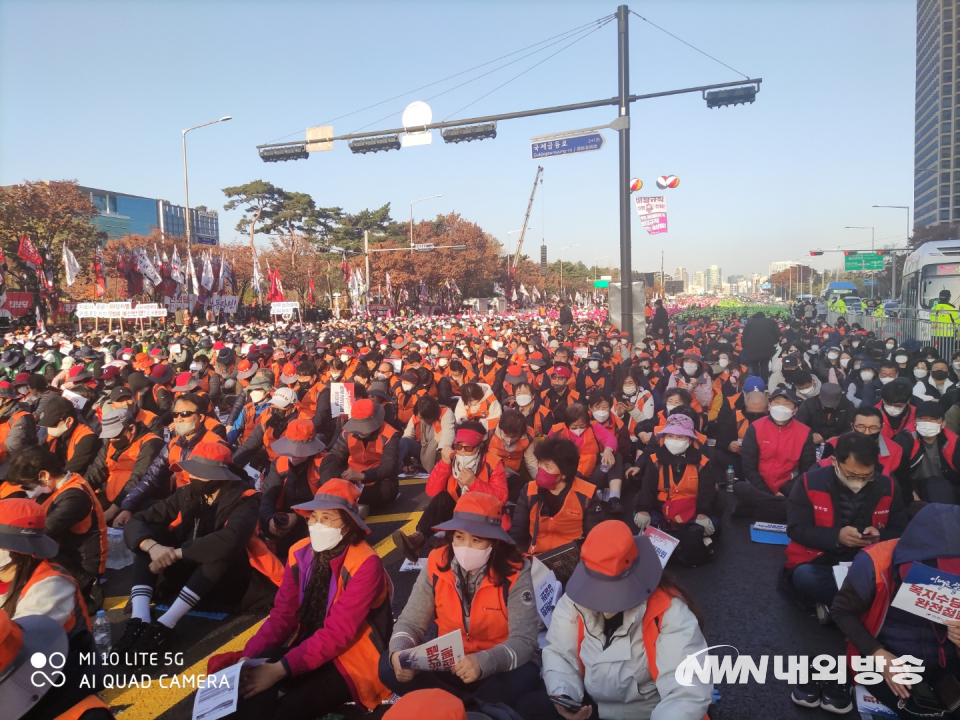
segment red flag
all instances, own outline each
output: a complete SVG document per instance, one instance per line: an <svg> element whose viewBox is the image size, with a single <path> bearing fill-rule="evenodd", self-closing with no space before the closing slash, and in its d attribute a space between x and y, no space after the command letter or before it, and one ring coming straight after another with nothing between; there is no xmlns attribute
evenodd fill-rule
<svg viewBox="0 0 960 720"><path fill-rule="evenodd" d="M308 269L309 293L309 301L312 305L315 301L315 288L311 273Z"/></svg>
<svg viewBox="0 0 960 720"><path fill-rule="evenodd" d="M101 252L98 250L95 254L94 260L95 284L95 290L97 298L103 297L106 293L105 285L105 281L103 269L103 264Z"/></svg>
<svg viewBox="0 0 960 720"><path fill-rule="evenodd" d="M117 254L117 258L116 269L120 274L126 275L127 269L127 265L122 246L118 246Z"/></svg>
<svg viewBox="0 0 960 720"><path fill-rule="evenodd" d="M346 260L345 253L342 257L341 269L344 273L346 282L349 283L351 274L349 266Z"/></svg>
<svg viewBox="0 0 960 720"><path fill-rule="evenodd" d="M274 269L273 274L270 295L267 299L271 302L284 302L285 299L280 278L279 271Z"/></svg>
<svg viewBox="0 0 960 720"><path fill-rule="evenodd" d="M3 252L1 248L0 250L0 265L6 265L7 261Z"/></svg>
<svg viewBox="0 0 960 720"><path fill-rule="evenodd" d="M43 260L33 243L26 234L22 234L18 251L18 256L24 260L33 263L38 266L43 265Z"/></svg>

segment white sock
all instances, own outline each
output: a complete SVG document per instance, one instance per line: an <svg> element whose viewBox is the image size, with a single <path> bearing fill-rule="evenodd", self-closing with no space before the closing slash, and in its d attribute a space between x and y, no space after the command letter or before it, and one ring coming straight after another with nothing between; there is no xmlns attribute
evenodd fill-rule
<svg viewBox="0 0 960 720"><path fill-rule="evenodd" d="M131 615L131 619L139 619L144 622L148 623L151 621L150 608L153 592L153 588L145 585L134 585L131 590L131 604L132 608Z"/></svg>
<svg viewBox="0 0 960 720"><path fill-rule="evenodd" d="M157 621L172 629L180 619L196 605L200 598L188 588L184 587L177 598L170 607Z"/></svg>

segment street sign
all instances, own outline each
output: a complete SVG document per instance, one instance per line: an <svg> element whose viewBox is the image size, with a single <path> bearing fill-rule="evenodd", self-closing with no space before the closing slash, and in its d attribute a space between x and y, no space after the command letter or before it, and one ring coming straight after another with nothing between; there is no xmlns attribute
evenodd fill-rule
<svg viewBox="0 0 960 720"><path fill-rule="evenodd" d="M860 253L845 255L844 261L844 270L847 272L870 271L882 271L884 268L884 256L871 252Z"/></svg>
<svg viewBox="0 0 960 720"><path fill-rule="evenodd" d="M762 283L760 286L761 289L767 290L772 288L772 284L768 282L769 283Z"/></svg>
<svg viewBox="0 0 960 720"><path fill-rule="evenodd" d="M594 280L594 288L609 288L610 280Z"/></svg>
<svg viewBox="0 0 960 720"><path fill-rule="evenodd" d="M334 136L333 130L333 126L319 126L306 129L306 152L328 151L333 150L333 141L329 139Z"/></svg>
<svg viewBox="0 0 960 720"><path fill-rule="evenodd" d="M534 140L531 144L531 154L534 159L601 150L605 141L600 132L591 132L585 134L552 140L538 141Z"/></svg>
<svg viewBox="0 0 960 720"><path fill-rule="evenodd" d="M612 275L601 275L599 279L601 280L610 281L612 280Z"/></svg>
<svg viewBox="0 0 960 720"><path fill-rule="evenodd" d="M414 249L419 252L422 251L429 251L435 249L435 245L432 243L422 243L420 244L415 244Z"/></svg>

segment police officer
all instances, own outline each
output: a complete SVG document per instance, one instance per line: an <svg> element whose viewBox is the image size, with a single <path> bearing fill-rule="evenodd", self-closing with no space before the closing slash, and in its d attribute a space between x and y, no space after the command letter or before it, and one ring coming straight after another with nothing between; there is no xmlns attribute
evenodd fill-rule
<svg viewBox="0 0 960 720"><path fill-rule="evenodd" d="M932 334L935 343L942 356L946 357L948 352L952 350L952 347L946 347L948 339L956 337L957 325L960 320L960 315L951 303L951 292L945 289L940 291L938 302L931 308L930 315L932 326Z"/></svg>

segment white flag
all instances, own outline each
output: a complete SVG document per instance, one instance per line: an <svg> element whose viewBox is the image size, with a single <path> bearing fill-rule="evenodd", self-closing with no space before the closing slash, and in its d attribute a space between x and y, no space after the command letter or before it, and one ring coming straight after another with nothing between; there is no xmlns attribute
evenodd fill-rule
<svg viewBox="0 0 960 720"><path fill-rule="evenodd" d="M201 282L202 287L208 290L212 290L214 286L214 279L212 266L209 254L205 252L203 259L203 264Z"/></svg>
<svg viewBox="0 0 960 720"><path fill-rule="evenodd" d="M179 284L183 284L185 280L182 270L181 263L181 259L178 252L178 250L175 246L170 264L171 266L171 278Z"/></svg>
<svg viewBox="0 0 960 720"><path fill-rule="evenodd" d="M522 282L521 282L519 290L520 295L524 297L529 297L529 293L525 288Z"/></svg>
<svg viewBox="0 0 960 720"><path fill-rule="evenodd" d="M158 272L162 272L162 262L158 250L156 243L154 245L154 257L153 261L156 268L157 268Z"/></svg>
<svg viewBox="0 0 960 720"><path fill-rule="evenodd" d="M258 298L261 298L263 280L259 264L259 260L255 253L254 255L253 270L253 282Z"/></svg>
<svg viewBox="0 0 960 720"><path fill-rule="evenodd" d="M75 282L76 278L80 271L80 266L74 254L71 252L64 241L63 248L63 264L65 268L67 284L69 287Z"/></svg>
<svg viewBox="0 0 960 720"><path fill-rule="evenodd" d="M200 294L200 286L197 279L195 268L195 264L192 257L192 251L188 244L188 261L189 277L192 282L192 287L191 294L198 295Z"/></svg>
<svg viewBox="0 0 960 720"><path fill-rule="evenodd" d="M140 273L154 285L158 285L162 279L157 268L147 255L145 251L140 247L135 250L137 261L137 268Z"/></svg>

